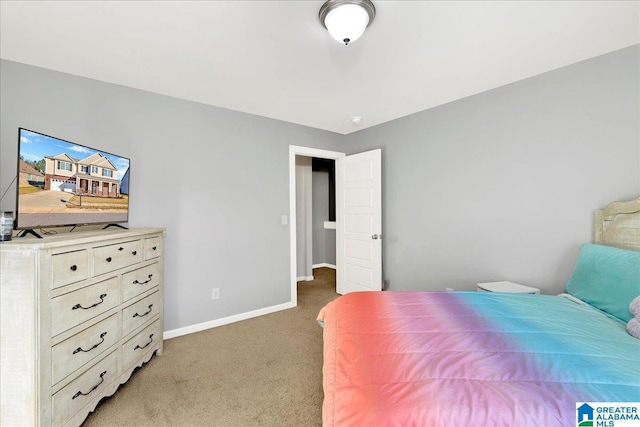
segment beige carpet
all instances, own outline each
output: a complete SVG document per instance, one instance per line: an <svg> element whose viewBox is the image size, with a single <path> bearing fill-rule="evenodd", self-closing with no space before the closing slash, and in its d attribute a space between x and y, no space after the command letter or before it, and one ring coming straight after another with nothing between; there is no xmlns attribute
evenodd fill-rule
<svg viewBox="0 0 640 427"><path fill-rule="evenodd" d="M320 308L336 297L334 269L322 268L314 270L315 281L298 283L298 307L272 314L165 341L163 355L152 359L143 369L137 370L128 382L122 386L114 396L104 400L82 425L90 427L115 426L235 426L241 427L260 426L321 426L322 380L322 330L315 320Z"/></svg>

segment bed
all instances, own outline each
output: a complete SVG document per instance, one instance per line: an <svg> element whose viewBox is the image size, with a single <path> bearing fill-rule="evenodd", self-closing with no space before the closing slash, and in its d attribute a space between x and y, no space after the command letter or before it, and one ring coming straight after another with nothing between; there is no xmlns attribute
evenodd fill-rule
<svg viewBox="0 0 640 427"><path fill-rule="evenodd" d="M627 331L628 325L638 321L629 309L631 302L638 303L640 314L640 252L640 199L614 203L595 214L594 242L582 245L574 271L567 285L567 293L559 296L478 292L357 292L344 295L326 305L317 318L323 327L323 391L323 426L560 426L597 425L581 413L586 402L636 402L628 406L637 409L640 403L640 340Z"/></svg>

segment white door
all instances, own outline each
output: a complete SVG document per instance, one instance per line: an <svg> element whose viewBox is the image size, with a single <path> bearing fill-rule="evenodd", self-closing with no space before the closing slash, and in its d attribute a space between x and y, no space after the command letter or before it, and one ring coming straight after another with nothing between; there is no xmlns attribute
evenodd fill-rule
<svg viewBox="0 0 640 427"><path fill-rule="evenodd" d="M382 270L381 171L381 149L375 150L344 157L336 160L336 193L337 221L336 225L337 251L336 262L337 266L336 279L337 293L342 294L357 291L380 291L382 287Z"/></svg>

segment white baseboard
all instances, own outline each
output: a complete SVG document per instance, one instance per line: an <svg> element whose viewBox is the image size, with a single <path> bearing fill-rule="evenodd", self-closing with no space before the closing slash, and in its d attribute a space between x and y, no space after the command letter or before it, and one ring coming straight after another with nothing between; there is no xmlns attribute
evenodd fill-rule
<svg viewBox="0 0 640 427"><path fill-rule="evenodd" d="M311 276L304 276L298 277L297 276L296 281L312 281L314 280L314 276L313 275Z"/></svg>
<svg viewBox="0 0 640 427"><path fill-rule="evenodd" d="M320 268L325 267L333 269L336 269L336 266L332 264L324 263L319 263L321 264L316 264L312 265L312 268Z"/></svg>
<svg viewBox="0 0 640 427"><path fill-rule="evenodd" d="M215 320L163 332L163 337L165 340L202 331L216 327L222 326L244 320L276 312L295 307L295 305L291 302L264 308Z"/></svg>

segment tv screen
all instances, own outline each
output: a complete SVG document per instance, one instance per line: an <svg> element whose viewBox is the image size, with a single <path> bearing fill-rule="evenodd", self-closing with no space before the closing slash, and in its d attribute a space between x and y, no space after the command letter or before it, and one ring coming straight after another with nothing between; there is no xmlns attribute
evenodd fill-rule
<svg viewBox="0 0 640 427"><path fill-rule="evenodd" d="M129 159L99 150L25 129L19 128L19 134L17 199L15 229L28 229L70 225L122 223L128 221L129 203Z"/></svg>

